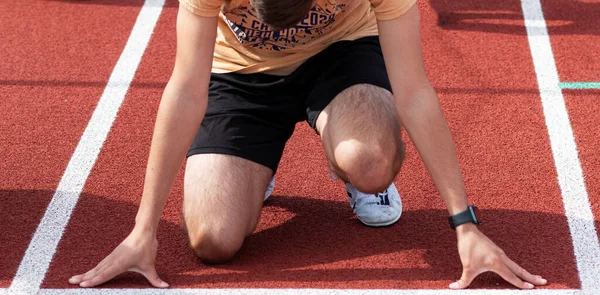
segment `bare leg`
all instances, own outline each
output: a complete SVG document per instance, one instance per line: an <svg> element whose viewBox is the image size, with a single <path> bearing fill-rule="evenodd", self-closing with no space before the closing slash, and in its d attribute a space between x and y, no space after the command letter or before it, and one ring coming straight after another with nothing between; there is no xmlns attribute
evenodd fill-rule
<svg viewBox="0 0 600 295"><path fill-rule="evenodd" d="M403 161L405 148L401 138L401 126L394 103L393 95L386 89L367 84L360 84L351 87L338 94L334 100L321 112L317 119L316 126L322 140L328 160L335 174L343 180L349 182L362 192L369 193L381 192L389 186L399 171Z"/></svg>
<svg viewBox="0 0 600 295"><path fill-rule="evenodd" d="M218 263L230 260L241 247L245 237L253 232L259 220L266 188L272 176L272 170L259 164L241 158L228 155L210 154L198 154L190 157L187 161L184 184L184 206L183 210L186 229L192 250L205 263Z"/></svg>

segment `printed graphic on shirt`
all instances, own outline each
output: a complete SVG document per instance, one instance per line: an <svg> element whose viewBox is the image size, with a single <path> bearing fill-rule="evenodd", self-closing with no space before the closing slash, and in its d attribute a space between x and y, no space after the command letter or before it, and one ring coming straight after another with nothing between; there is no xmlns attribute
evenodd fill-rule
<svg viewBox="0 0 600 295"><path fill-rule="evenodd" d="M247 46L276 51L281 51L299 44L304 44L314 39L328 31L334 23L336 14L343 12L348 1L342 1L345 3L338 3L334 0L327 0L325 1L318 1L316 5L312 8L305 19L296 26L291 28L278 31L274 31L271 27L261 22L256 16L255 10L250 6L239 6L223 12L226 22L241 44Z"/></svg>

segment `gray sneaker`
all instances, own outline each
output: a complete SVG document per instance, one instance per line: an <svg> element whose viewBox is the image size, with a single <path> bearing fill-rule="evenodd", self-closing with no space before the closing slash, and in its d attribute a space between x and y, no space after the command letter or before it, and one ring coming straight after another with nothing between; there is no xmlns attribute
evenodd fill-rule
<svg viewBox="0 0 600 295"><path fill-rule="evenodd" d="M393 182L387 189L380 193L374 194L366 194L361 192L349 183L346 183L346 188L349 199L350 205L358 218L362 223L368 226L377 227L388 226L398 221L402 212L402 202L399 194Z"/></svg>
<svg viewBox="0 0 600 295"><path fill-rule="evenodd" d="M269 198L273 191L275 183L275 176L273 176L268 185L266 189L265 195L264 197L264 201L265 201Z"/></svg>

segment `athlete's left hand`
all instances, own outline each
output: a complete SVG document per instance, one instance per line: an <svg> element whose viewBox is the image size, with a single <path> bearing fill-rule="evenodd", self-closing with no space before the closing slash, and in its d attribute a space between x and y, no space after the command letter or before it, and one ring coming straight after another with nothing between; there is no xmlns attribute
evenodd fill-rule
<svg viewBox="0 0 600 295"><path fill-rule="evenodd" d="M477 229L474 224L463 224L456 228L458 244L458 249L463 268L463 272L461 277L458 281L454 282L448 286L452 289L460 289L467 288L471 283L475 277L482 273L489 271L493 271L510 283L518 288L525 289L532 289L536 285L545 285L548 281L538 275L533 275L507 257L503 250Z"/></svg>

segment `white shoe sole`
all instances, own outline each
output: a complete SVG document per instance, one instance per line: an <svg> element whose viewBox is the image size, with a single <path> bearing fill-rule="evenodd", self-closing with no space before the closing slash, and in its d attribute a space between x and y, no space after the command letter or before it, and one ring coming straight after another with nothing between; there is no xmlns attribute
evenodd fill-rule
<svg viewBox="0 0 600 295"><path fill-rule="evenodd" d="M388 222L384 223L371 223L365 222L359 219L364 225L371 227L383 227L392 225L397 222L400 218L402 214L399 214L396 218Z"/></svg>
<svg viewBox="0 0 600 295"><path fill-rule="evenodd" d="M368 207L371 205L366 205L362 210L356 207L357 205L358 199L353 199L365 195L372 196L369 194L365 194L360 192L353 186L349 183L346 184L346 189L350 198L351 205L352 209L360 222L369 227L382 227L389 226L397 222L400 218L402 214L402 201L398 191L393 183L387 189L389 196L393 196L395 197L390 197L391 207L378 209L377 207ZM376 208L374 209L369 209L367 208ZM363 202L361 205L365 205ZM378 206L379 202L377 202Z"/></svg>

